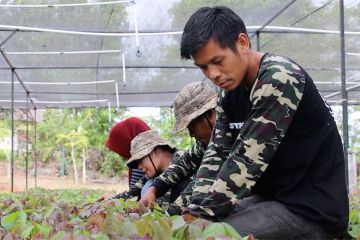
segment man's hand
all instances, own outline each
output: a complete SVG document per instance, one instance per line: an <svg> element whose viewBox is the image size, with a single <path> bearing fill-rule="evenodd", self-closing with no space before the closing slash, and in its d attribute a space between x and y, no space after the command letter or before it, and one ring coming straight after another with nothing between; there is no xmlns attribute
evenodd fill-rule
<svg viewBox="0 0 360 240"><path fill-rule="evenodd" d="M100 201L106 200L112 197L114 195L110 194L104 194L102 195L95 201L100 202L102 202Z"/></svg>
<svg viewBox="0 0 360 240"><path fill-rule="evenodd" d="M144 206L149 208L150 207L153 205L156 199L156 188L154 187L150 187L146 192L141 198L140 200L140 204L143 204Z"/></svg>

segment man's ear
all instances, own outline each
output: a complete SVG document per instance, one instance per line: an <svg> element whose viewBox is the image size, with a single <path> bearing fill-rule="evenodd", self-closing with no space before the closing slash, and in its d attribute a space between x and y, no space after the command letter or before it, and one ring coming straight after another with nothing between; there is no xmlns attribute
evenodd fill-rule
<svg viewBox="0 0 360 240"><path fill-rule="evenodd" d="M238 51L244 49L250 49L250 40L248 36L244 33L239 33L237 38L236 40L236 44Z"/></svg>

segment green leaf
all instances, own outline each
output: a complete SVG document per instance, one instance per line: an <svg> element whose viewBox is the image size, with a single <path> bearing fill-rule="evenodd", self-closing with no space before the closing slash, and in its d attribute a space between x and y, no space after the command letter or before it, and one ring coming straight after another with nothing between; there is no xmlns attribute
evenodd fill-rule
<svg viewBox="0 0 360 240"><path fill-rule="evenodd" d="M34 228L34 226L29 224L24 225L26 226L21 226L24 228L21 233L20 235L22 239L24 239L29 238Z"/></svg>
<svg viewBox="0 0 360 240"><path fill-rule="evenodd" d="M360 224L356 224L358 225L352 225L350 231L349 229L349 233L353 238L358 239L358 238L360 235Z"/></svg>
<svg viewBox="0 0 360 240"><path fill-rule="evenodd" d="M170 218L172 221L172 230L174 231L183 227L187 224L186 223L183 218L182 216L175 215Z"/></svg>
<svg viewBox="0 0 360 240"><path fill-rule="evenodd" d="M140 220L141 221L137 221L134 223L137 228L138 232L140 236L144 236L146 235L153 236L153 227L149 224L152 222L148 221Z"/></svg>
<svg viewBox="0 0 360 240"><path fill-rule="evenodd" d="M93 236L94 240L110 240L109 236L105 234L99 233L101 234L98 234Z"/></svg>
<svg viewBox="0 0 360 240"><path fill-rule="evenodd" d="M148 221L149 225L152 229L153 234L152 235L151 237L154 239L169 239L171 235L171 230L169 225L164 221L163 221L161 225L159 221Z"/></svg>
<svg viewBox="0 0 360 240"><path fill-rule="evenodd" d="M15 212L6 216L2 217L1 222L1 226L7 231L11 231L11 230L15 225L17 223L25 223L26 221L27 214L23 211L18 211L16 212Z"/></svg>
<svg viewBox="0 0 360 240"><path fill-rule="evenodd" d="M48 237L50 232L52 229L52 227L50 225L46 224L35 224L36 227L39 231L40 232L44 235L43 236L47 238Z"/></svg>
<svg viewBox="0 0 360 240"><path fill-rule="evenodd" d="M61 240L65 235L66 234L65 231L60 231L56 233L51 239L52 240Z"/></svg>
<svg viewBox="0 0 360 240"><path fill-rule="evenodd" d="M190 224L187 229L186 234L186 239L199 239L199 237L200 237L202 233L202 229L199 226Z"/></svg>
<svg viewBox="0 0 360 240"><path fill-rule="evenodd" d="M237 239L241 238L241 235L229 224L224 222L220 223L224 226L225 230L225 235L229 237Z"/></svg>
<svg viewBox="0 0 360 240"><path fill-rule="evenodd" d="M222 223L215 222L210 224L205 228L205 229L203 233L201 234L201 238L207 239L205 238L209 237L220 236L225 236L226 234L226 230Z"/></svg>
<svg viewBox="0 0 360 240"><path fill-rule="evenodd" d="M353 209L351 210L350 211L349 218L349 222L352 224L360 224L360 212L359 210L355 210Z"/></svg>

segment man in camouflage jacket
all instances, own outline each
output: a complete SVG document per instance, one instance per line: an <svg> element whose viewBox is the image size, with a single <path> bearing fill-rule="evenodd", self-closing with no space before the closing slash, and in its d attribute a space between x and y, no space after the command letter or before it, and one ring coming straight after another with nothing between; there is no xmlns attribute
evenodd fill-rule
<svg viewBox="0 0 360 240"><path fill-rule="evenodd" d="M245 26L240 17L227 7L205 7L196 11L186 23L181 42L181 58L193 59L195 63L212 82L221 88L217 106L217 119L212 136L198 172L193 193L190 199L191 203L185 212L208 219L225 221L231 224L241 234L254 234L256 238L272 239L277 238L309 239L318 238L328 238L345 232L348 224L348 200L345 179L345 167L342 143L330 109L321 96L309 75L298 64L287 58L252 50ZM241 102L239 97L244 91L249 94L250 110L244 122L239 121L242 110L238 107Z"/></svg>

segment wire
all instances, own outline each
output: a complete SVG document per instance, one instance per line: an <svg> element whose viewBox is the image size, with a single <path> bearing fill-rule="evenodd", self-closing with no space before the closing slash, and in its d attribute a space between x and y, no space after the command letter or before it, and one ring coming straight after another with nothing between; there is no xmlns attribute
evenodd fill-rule
<svg viewBox="0 0 360 240"><path fill-rule="evenodd" d="M331 0L329 1L323 5L311 12L307 14L303 17L297 20L291 24L290 25L291 27L295 25L309 17L315 13L322 9L328 5L335 0ZM261 45L260 49L264 47L277 38L278 38L279 34L278 34L272 38L262 45Z"/></svg>

